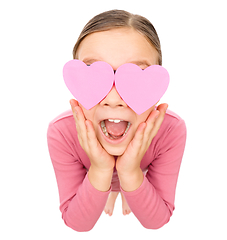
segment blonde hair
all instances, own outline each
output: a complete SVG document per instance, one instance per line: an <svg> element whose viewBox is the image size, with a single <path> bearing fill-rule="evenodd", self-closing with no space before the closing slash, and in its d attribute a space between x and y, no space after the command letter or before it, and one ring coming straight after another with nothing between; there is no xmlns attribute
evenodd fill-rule
<svg viewBox="0 0 227 240"><path fill-rule="evenodd" d="M86 24L78 38L78 39L73 49L73 58L76 59L77 57L77 51L80 44L85 37L90 34L95 32L106 31L114 28L127 27L132 28L136 30L142 34L154 47L158 53L158 64L162 66L162 55L160 41L157 33L154 27L148 19L139 15L132 14L126 11L122 10L110 10L97 15L94 17Z"/></svg>

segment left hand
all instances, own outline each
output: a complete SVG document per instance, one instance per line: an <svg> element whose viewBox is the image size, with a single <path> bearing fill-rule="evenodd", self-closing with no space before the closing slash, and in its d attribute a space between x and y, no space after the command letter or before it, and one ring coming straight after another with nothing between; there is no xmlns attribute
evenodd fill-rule
<svg viewBox="0 0 227 240"><path fill-rule="evenodd" d="M153 139L156 135L164 119L165 114L168 107L168 104L162 104L157 107L157 109L151 112L146 121L147 122L144 122L139 125L134 137L128 146L126 150L122 156L118 157L116 164L116 168L118 172L119 177L124 175L127 179L127 176L131 176L135 173L139 171L142 172L140 168L140 164L143 157L151 143Z"/></svg>

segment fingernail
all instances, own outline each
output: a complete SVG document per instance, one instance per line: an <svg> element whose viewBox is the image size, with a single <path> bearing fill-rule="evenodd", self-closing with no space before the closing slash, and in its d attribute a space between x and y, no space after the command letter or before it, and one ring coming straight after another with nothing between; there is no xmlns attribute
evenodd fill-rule
<svg viewBox="0 0 227 240"><path fill-rule="evenodd" d="M157 114L155 118L157 119L159 115L160 112L157 110L156 111L157 113L155 114Z"/></svg>
<svg viewBox="0 0 227 240"><path fill-rule="evenodd" d="M77 111L76 107L74 107L74 111L76 115L78 115L78 111Z"/></svg>
<svg viewBox="0 0 227 240"><path fill-rule="evenodd" d="M70 103L70 104L73 108L73 102L71 98Z"/></svg>

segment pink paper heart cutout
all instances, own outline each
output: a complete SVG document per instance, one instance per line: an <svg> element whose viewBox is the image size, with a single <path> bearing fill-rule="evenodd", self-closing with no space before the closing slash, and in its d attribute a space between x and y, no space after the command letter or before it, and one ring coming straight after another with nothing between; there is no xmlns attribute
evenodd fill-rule
<svg viewBox="0 0 227 240"><path fill-rule="evenodd" d="M113 69L108 63L99 61L94 63L90 66L88 66L80 60L71 60L64 65L63 72L63 77L68 88L73 95L86 109L90 109L103 100L112 88L115 81L116 89L121 97L129 107L133 109L137 114L141 114L158 102L168 88L169 80L169 75L166 69L158 65L153 65L143 70L137 65L130 63L126 63L118 68L115 75Z"/></svg>
<svg viewBox="0 0 227 240"><path fill-rule="evenodd" d="M141 114L157 103L167 90L169 83L169 75L166 69L159 65L154 65L150 66L144 70L143 70L138 66L134 64L130 63L126 63L118 68L115 74L115 85L118 92L122 98L127 104L130 108L134 110L137 114Z"/></svg>
<svg viewBox="0 0 227 240"><path fill-rule="evenodd" d="M84 62L77 60L71 60L64 65L63 72L63 76L65 83L69 90L76 99L87 109L89 109L93 107L105 98L106 96L112 88L114 80L114 72L112 68L108 63L99 61L92 64L93 65L87 66Z"/></svg>

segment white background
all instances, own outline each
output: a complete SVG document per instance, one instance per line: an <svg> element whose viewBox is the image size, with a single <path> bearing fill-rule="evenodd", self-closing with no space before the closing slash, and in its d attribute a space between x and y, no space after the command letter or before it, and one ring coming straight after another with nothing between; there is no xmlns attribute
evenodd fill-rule
<svg viewBox="0 0 227 240"><path fill-rule="evenodd" d="M0 22L1 26L0 49L1 68L0 73L1 122L0 127L1 148L0 171L0 204L1 208L0 219L0 239L9 239L121 239L125 238L171 239L227 239L226 229L227 199L227 170L226 137L227 133L226 92L227 87L226 60L227 48L226 19L226 1L215 0L167 1L121 1L109 1L43 0L35 1L34 0L2 1L0 7ZM121 9L145 16L154 24L161 40L163 55L163 66L168 69L171 77L170 87L161 102L168 102L170 109L180 115L186 122L188 133L187 143L178 182L176 198L176 209L169 223L159 230L148 230L143 228L133 214L125 217L121 214L121 202L119 197L114 214L111 218L103 214L92 231L85 233L78 233L65 226L61 218L57 186L46 143L46 132L49 121L62 112L69 109L70 94L64 84L62 76L62 67L67 61L72 59L72 50L78 36L84 25L95 15L110 9Z"/></svg>

